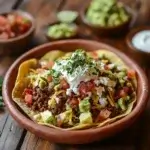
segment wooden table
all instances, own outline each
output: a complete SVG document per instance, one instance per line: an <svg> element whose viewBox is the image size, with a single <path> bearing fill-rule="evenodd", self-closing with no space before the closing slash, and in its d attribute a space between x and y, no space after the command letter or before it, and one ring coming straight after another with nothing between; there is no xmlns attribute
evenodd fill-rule
<svg viewBox="0 0 150 150"><path fill-rule="evenodd" d="M78 150L82 149L87 150L149 150L150 148L150 103L148 103L147 108L138 121L134 125L115 136L110 138L103 141L98 142L86 145L71 145L53 144L40 138L29 132L20 127L12 118L8 113L6 108L2 111L0 111L0 150L17 150L21 149L22 150L60 150L64 149L65 150L74 149ZM61 10L65 10L70 9L79 11L85 3L86 3L90 0L29 0L24 0L18 8L25 10L29 12L33 15L36 20L36 24L37 26L35 35L34 40L34 45L32 42L32 46L42 44L48 42L44 36L42 29L43 26L53 22L56 20L56 13ZM133 26L138 26L147 24L150 24L150 0L137 0L138 4L137 6L135 0L123 0L127 3L133 8L137 8L139 14L135 25ZM114 38L108 39L109 38L98 37L93 34L80 23L80 28L82 28L81 38L90 39L101 41L109 44L114 46L118 48L132 57L129 53L129 49L127 47L125 43L124 37L118 39ZM4 75L10 65L18 56L10 56L8 53L0 51L0 75ZM4 11L9 10L16 5L16 0L7 1L5 0L0 0L0 12ZM150 73L148 68L144 68L148 77Z"/></svg>

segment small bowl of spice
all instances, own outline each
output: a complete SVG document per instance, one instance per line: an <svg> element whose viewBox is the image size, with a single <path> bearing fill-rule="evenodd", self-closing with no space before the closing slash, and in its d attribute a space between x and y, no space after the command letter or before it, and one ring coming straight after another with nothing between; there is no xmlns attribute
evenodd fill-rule
<svg viewBox="0 0 150 150"><path fill-rule="evenodd" d="M92 0L90 3L90 4L84 6L80 13L83 23L88 27L94 32L99 35L119 35L125 33L129 29L134 17L133 17L135 14L131 8L116 0L108 0L110 1L102 0Z"/></svg>
<svg viewBox="0 0 150 150"><path fill-rule="evenodd" d="M150 61L149 62L150 58L150 26L144 26L142 27L143 26L132 29L129 33L126 38L126 42L134 59L141 64L146 65L148 65Z"/></svg>

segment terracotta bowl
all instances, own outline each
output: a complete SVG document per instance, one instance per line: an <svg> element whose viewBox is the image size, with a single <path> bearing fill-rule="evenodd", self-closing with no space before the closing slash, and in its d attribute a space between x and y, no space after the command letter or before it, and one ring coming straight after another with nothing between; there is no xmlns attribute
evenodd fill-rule
<svg viewBox="0 0 150 150"><path fill-rule="evenodd" d="M150 30L150 26L140 26L142 27L138 27L133 29L127 34L126 38L126 42L128 46L130 49L130 51L134 59L139 63L143 65L149 66L150 60L150 52L146 52L139 49L139 50L134 47L132 43L132 39L136 33L137 33L144 30Z"/></svg>
<svg viewBox="0 0 150 150"><path fill-rule="evenodd" d="M6 74L5 77L3 85L3 95L4 101L10 113L17 122L23 127L36 135L45 139L51 142L57 143L78 144L88 143L106 138L107 137L111 136L132 124L139 116L143 111L146 105L148 96L148 81L142 69L132 60L118 50L108 45L98 42L88 40L84 40L78 39L80 40L64 40L57 42L53 42L42 45L35 48L27 52L17 59L12 65ZM55 129L44 126L39 125L35 123L31 120L23 113L22 112L13 101L11 96L14 85L16 78L19 65L24 61L31 58L39 58L45 54L47 52L57 49L64 51L72 51L76 49L81 48L89 51L93 51L99 49L107 49L115 53L129 66L134 69L137 73L138 86L137 93L137 103L133 111L127 116L109 125L99 128L94 128L82 130L72 131L64 131L60 129Z"/></svg>
<svg viewBox="0 0 150 150"><path fill-rule="evenodd" d="M10 13L15 13L20 15L21 16L30 20L32 24L29 30L25 33L17 37L5 40L0 39L0 52L1 50L6 51L10 51L8 52L12 54L16 53L20 53L24 51L28 46L28 45L30 42L33 36L35 29L35 23L34 19L29 13L19 10L14 10L16 11L7 12L0 15L6 15Z"/></svg>
<svg viewBox="0 0 150 150"><path fill-rule="evenodd" d="M73 35L69 37L59 38L56 39L52 37L48 36L47 31L48 33L48 27L53 25L60 24L60 22L58 21L53 23L52 23L44 27L44 31L45 35L49 42L50 41L55 41L69 39L73 39L78 37L79 27L78 28L77 24L73 23L74 27L75 25L76 31Z"/></svg>
<svg viewBox="0 0 150 150"><path fill-rule="evenodd" d="M96 34L98 35L111 36L115 35L118 36L125 34L130 28L134 23L136 19L136 13L129 7L125 5L124 6L126 10L129 15L129 19L125 22L117 26L111 27L104 27L99 25L95 25L89 22L86 18L85 14L89 6L89 4L85 4L87 5L84 5L80 12L80 17L83 23Z"/></svg>

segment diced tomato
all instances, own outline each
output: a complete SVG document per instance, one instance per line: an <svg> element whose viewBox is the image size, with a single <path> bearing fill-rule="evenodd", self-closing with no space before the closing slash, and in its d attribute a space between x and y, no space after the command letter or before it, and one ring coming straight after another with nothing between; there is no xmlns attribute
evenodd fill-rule
<svg viewBox="0 0 150 150"><path fill-rule="evenodd" d="M124 97L128 94L123 90L120 90L120 94L119 92L120 97Z"/></svg>
<svg viewBox="0 0 150 150"><path fill-rule="evenodd" d="M105 109L101 110L96 120L96 122L105 120L109 118L111 114L111 111L107 110L108 109Z"/></svg>
<svg viewBox="0 0 150 150"><path fill-rule="evenodd" d="M12 14L7 14L9 15L5 16L0 15L0 39L5 39L14 38L12 37L18 36L25 33L31 26L31 21L26 20L24 17L18 15Z"/></svg>
<svg viewBox="0 0 150 150"><path fill-rule="evenodd" d="M25 31L25 29L23 25L22 25L18 26L18 28L20 33L24 33Z"/></svg>
<svg viewBox="0 0 150 150"><path fill-rule="evenodd" d="M32 95L30 94L26 94L25 97L25 102L29 105L33 104L32 103Z"/></svg>
<svg viewBox="0 0 150 150"><path fill-rule="evenodd" d="M64 88L64 90L69 88L69 85L65 79L63 79L62 81L61 79L60 85L63 90Z"/></svg>
<svg viewBox="0 0 150 150"><path fill-rule="evenodd" d="M32 95L33 94L33 90L28 88L27 87L24 91L25 96L27 94L31 94Z"/></svg>
<svg viewBox="0 0 150 150"><path fill-rule="evenodd" d="M8 22L7 20L4 16L0 16L0 25L4 25L3 26L7 24Z"/></svg>
<svg viewBox="0 0 150 150"><path fill-rule="evenodd" d="M109 70L109 66L108 65L104 65L104 69L107 70Z"/></svg>
<svg viewBox="0 0 150 150"><path fill-rule="evenodd" d="M23 18L22 17L17 15L15 19L16 19L16 23L19 24L23 24Z"/></svg>
<svg viewBox="0 0 150 150"><path fill-rule="evenodd" d="M124 87L123 88L123 89L125 93L129 93L130 89L130 88L126 86Z"/></svg>
<svg viewBox="0 0 150 150"><path fill-rule="evenodd" d="M9 38L9 34L8 36L7 32L4 32L0 34L0 39L8 39Z"/></svg>
<svg viewBox="0 0 150 150"><path fill-rule="evenodd" d="M87 87L85 82L81 82L79 86L79 91L81 95L84 94L86 94L88 91L88 87Z"/></svg>
<svg viewBox="0 0 150 150"><path fill-rule="evenodd" d="M89 91L91 91L95 86L94 82L92 81L90 81L86 83L88 90Z"/></svg>
<svg viewBox="0 0 150 150"><path fill-rule="evenodd" d="M48 76L47 79L48 82L51 82L52 80L52 76Z"/></svg>
<svg viewBox="0 0 150 150"><path fill-rule="evenodd" d="M79 102L77 98L72 98L69 102L70 106L73 108L77 106L78 106Z"/></svg>
<svg viewBox="0 0 150 150"><path fill-rule="evenodd" d="M127 75L129 79L134 78L136 74L137 73L133 70L128 70Z"/></svg>
<svg viewBox="0 0 150 150"><path fill-rule="evenodd" d="M87 94L87 92L90 92L95 86L93 81L88 81L90 82L81 82L79 86L79 92L82 94L80 95L84 94L82 95Z"/></svg>
<svg viewBox="0 0 150 150"><path fill-rule="evenodd" d="M123 88L117 91L115 95L115 99L117 99L127 96L129 91L128 87L123 87Z"/></svg>
<svg viewBox="0 0 150 150"><path fill-rule="evenodd" d="M4 32L5 30L5 26L1 25L0 26L0 32Z"/></svg>

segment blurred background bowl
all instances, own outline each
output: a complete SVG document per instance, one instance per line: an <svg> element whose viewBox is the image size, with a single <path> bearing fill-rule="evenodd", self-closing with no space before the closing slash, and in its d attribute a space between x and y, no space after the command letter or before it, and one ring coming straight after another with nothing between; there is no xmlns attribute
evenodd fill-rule
<svg viewBox="0 0 150 150"><path fill-rule="evenodd" d="M89 4L85 4L87 5L84 5L80 12L80 17L82 22L95 33L98 35L111 36L115 35L118 36L122 35L127 33L127 32L132 26L136 20L136 14L134 10L128 6L123 4L124 7L129 16L129 19L121 24L116 26L110 27L104 27L99 25L95 25L89 22L86 17L85 15L89 6Z"/></svg>
<svg viewBox="0 0 150 150"><path fill-rule="evenodd" d="M6 16L8 14L12 14L10 13L17 14L22 17L27 19L31 22L31 26L28 31L23 34L13 38L8 39L4 40L6 39L0 39L0 51L2 51L6 52L10 54L19 54L26 50L28 47L33 37L35 29L35 23L34 19L31 14L30 14L27 12L20 10L14 10L12 11L0 14L1 15Z"/></svg>
<svg viewBox="0 0 150 150"><path fill-rule="evenodd" d="M132 40L135 35L139 32L141 31L148 30L150 31L150 26L139 26L141 27L137 27L133 29L127 34L126 39L126 43L130 50L130 52L134 59L140 64L146 66L148 66L150 62L150 46L149 48L149 52L144 51L136 48L132 43Z"/></svg>
<svg viewBox="0 0 150 150"><path fill-rule="evenodd" d="M50 24L48 24L48 25L44 27L44 33L48 41L53 41L62 40L69 39L73 39L78 37L79 28L78 27L75 23L71 23L71 25L75 26L76 30L76 31L73 35L69 37L55 38L52 37L48 35L48 28L51 26L56 25L62 23L58 21L55 22Z"/></svg>

